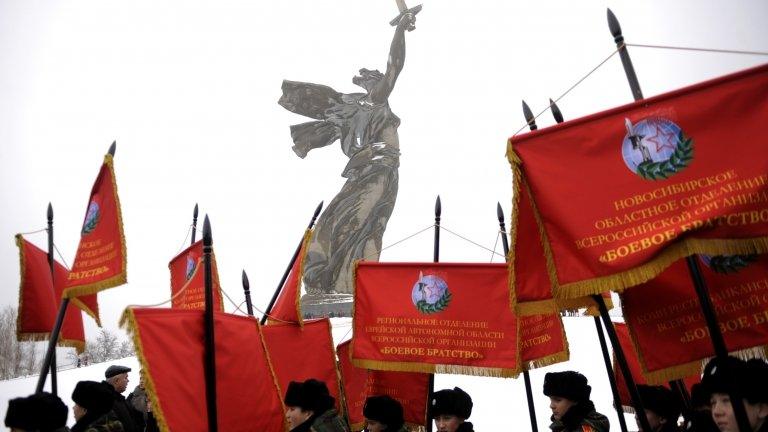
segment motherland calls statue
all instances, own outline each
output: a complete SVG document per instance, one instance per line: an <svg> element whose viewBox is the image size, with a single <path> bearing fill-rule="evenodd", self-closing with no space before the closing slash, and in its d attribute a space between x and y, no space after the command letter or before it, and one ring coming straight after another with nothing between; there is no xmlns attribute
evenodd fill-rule
<svg viewBox="0 0 768 432"><path fill-rule="evenodd" d="M415 14L420 10L420 6L408 10L400 0L401 14L391 23L396 26L385 73L363 68L351 82L365 89L365 93L343 94L323 85L284 80L282 86L283 94L278 103L288 110L317 120L290 126L294 152L303 159L310 150L330 145L339 140L343 153L350 159L342 173L347 181L320 217L304 261L304 283L308 296L328 297L338 293L350 301L353 290L352 270L355 260L378 260L384 232L395 203L398 189L399 144L397 130L401 120L389 109L388 98L403 67L405 56L405 31L415 29Z"/></svg>

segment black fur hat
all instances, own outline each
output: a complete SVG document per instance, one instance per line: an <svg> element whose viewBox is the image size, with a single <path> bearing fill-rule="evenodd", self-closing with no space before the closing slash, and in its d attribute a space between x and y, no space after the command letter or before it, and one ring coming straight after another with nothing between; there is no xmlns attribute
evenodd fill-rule
<svg viewBox="0 0 768 432"><path fill-rule="evenodd" d="M445 389L434 393L430 402L429 413L430 419L441 415L454 415L462 419L468 419L472 413L473 403L471 397L459 387L455 387L453 390Z"/></svg>
<svg viewBox="0 0 768 432"><path fill-rule="evenodd" d="M723 360L717 358L713 359L706 365L701 383L707 398L713 393L729 393L734 390L750 403L768 402L768 365L764 360L756 359L745 361L730 356Z"/></svg>
<svg viewBox="0 0 768 432"><path fill-rule="evenodd" d="M545 375L543 391L546 396L552 396L565 398L576 402L580 402L589 400L591 392L591 388L587 383L587 378L583 375L574 371L558 372L548 373Z"/></svg>
<svg viewBox="0 0 768 432"><path fill-rule="evenodd" d="M676 422L681 413L681 409L680 402L674 393L670 389L660 386L637 385L637 389L644 408L653 412L669 421Z"/></svg>
<svg viewBox="0 0 768 432"><path fill-rule="evenodd" d="M61 399L51 393L43 392L23 398L16 398L9 401L8 408L5 419L5 425L10 428L16 428L26 430L34 430L42 432L47 432L55 430L65 426L67 418L68 410L66 406Z"/></svg>
<svg viewBox="0 0 768 432"><path fill-rule="evenodd" d="M289 383L284 400L286 406L293 406L298 407L305 411L312 411L316 414L321 414L334 407L335 399L329 393L329 391L325 383L314 379L309 379L303 382L299 382L293 381Z"/></svg>
<svg viewBox="0 0 768 432"><path fill-rule="evenodd" d="M112 407L114 401L111 389L108 384L102 382L88 381L81 381L77 383L72 395L72 400L77 404L90 412L99 413L107 413Z"/></svg>
<svg viewBox="0 0 768 432"><path fill-rule="evenodd" d="M385 395L379 396L371 396L366 399L363 409L363 413L366 419L377 421L387 426L387 430L397 431L404 425L404 417L402 405L397 400Z"/></svg>

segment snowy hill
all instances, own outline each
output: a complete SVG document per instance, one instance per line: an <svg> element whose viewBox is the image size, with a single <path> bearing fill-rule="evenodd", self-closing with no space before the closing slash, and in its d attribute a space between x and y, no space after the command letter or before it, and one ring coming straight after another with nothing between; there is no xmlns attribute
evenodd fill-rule
<svg viewBox="0 0 768 432"><path fill-rule="evenodd" d="M551 371L576 370L586 375L592 388L592 398L598 411L609 417L612 430L619 431L617 416L611 405L612 398L592 317L563 318L569 340L571 357L569 362L530 371L539 430L548 431L550 411L548 398L542 394L544 374ZM474 409L470 419L479 431L531 430L525 392L522 376L517 379L506 379L451 375L437 375L435 379L436 390L460 386L473 397ZM121 364L132 368L129 378L128 392L138 384L138 362L135 356L123 359L58 372L59 395L70 408L74 404L70 397L76 383L81 380L102 380L105 369L111 364ZM34 391L38 377L29 377L0 381L0 418L4 419L9 399L30 394ZM334 329L334 339L338 343L351 337L351 319L333 319ZM629 430L637 430L632 416L626 416ZM70 410L70 425L75 423ZM46 387L50 386L50 378Z"/></svg>

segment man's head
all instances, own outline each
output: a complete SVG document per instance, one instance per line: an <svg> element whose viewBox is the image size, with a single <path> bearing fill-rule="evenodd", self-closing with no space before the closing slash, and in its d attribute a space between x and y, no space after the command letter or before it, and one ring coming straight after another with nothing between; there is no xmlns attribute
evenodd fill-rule
<svg viewBox="0 0 768 432"><path fill-rule="evenodd" d="M550 407L554 419L558 420L562 418L572 406L588 401L591 393L591 387L587 384L587 380L585 376L575 371L566 371L562 372L547 373L545 376L543 390L544 394L550 397Z"/></svg>
<svg viewBox="0 0 768 432"><path fill-rule="evenodd" d="M660 386L656 386L638 385L637 388L646 413L646 417L651 428L652 432L657 432L666 424L676 424L681 412L679 400L671 390ZM641 423L637 419L637 413L636 418L638 427L642 432Z"/></svg>
<svg viewBox="0 0 768 432"><path fill-rule="evenodd" d="M286 408L286 417L289 427L293 429L315 415L319 415L334 407L335 400L330 394L325 383L314 379L309 379L303 382L299 382L293 381L289 383L284 400Z"/></svg>
<svg viewBox="0 0 768 432"><path fill-rule="evenodd" d="M107 413L112 407L114 400L106 384L92 381L79 381L76 385L72 395L72 399L76 404L73 410L77 420L88 412L92 412L97 416Z"/></svg>
<svg viewBox="0 0 768 432"><path fill-rule="evenodd" d="M453 389L446 389L435 392L430 402L429 411L429 417L434 419L438 432L455 432L461 424L470 417L473 406L472 398L458 386Z"/></svg>
<svg viewBox="0 0 768 432"><path fill-rule="evenodd" d="M105 372L106 383L107 382L119 393L123 393L126 389L129 381L128 377L128 373L132 370L127 367L118 365L110 365Z"/></svg>
<svg viewBox="0 0 768 432"><path fill-rule="evenodd" d="M363 408L363 413L366 420L366 429L368 432L397 431L404 425L403 409L400 403L394 399L385 395L368 397Z"/></svg>
<svg viewBox="0 0 768 432"><path fill-rule="evenodd" d="M68 410L65 404L57 396L43 392L23 398L16 398L9 401L8 408L5 419L5 425L13 431L30 431L49 432L65 426L66 424Z"/></svg>
<svg viewBox="0 0 768 432"><path fill-rule="evenodd" d="M733 357L729 357L724 360L714 359L706 365L701 385L709 396L712 417L721 432L738 432L739 430L729 395L734 391L741 396L741 400L736 402L743 402L750 426L753 431L759 430L763 425L768 417L768 364L761 360L755 359L745 362Z"/></svg>
<svg viewBox="0 0 768 432"><path fill-rule="evenodd" d="M363 88L369 93L375 86L384 76L380 71L376 70L370 70L365 68L359 69L359 75L353 77L352 82L357 85Z"/></svg>

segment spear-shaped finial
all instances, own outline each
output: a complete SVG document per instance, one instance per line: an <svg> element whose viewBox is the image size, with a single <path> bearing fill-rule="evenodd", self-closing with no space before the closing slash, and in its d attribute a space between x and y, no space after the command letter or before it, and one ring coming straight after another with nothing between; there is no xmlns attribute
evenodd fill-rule
<svg viewBox="0 0 768 432"><path fill-rule="evenodd" d="M203 243L204 247L212 247L212 233L210 221L207 213L204 219L203 230Z"/></svg>
<svg viewBox="0 0 768 432"><path fill-rule="evenodd" d="M537 127L533 113L527 103L526 103L523 99L522 104L523 113L530 130L532 131L537 129Z"/></svg>
<svg viewBox="0 0 768 432"><path fill-rule="evenodd" d="M617 44L623 42L622 31L618 20L609 7L607 10L607 18L609 29L614 39Z"/></svg>
<svg viewBox="0 0 768 432"><path fill-rule="evenodd" d="M552 114L555 120L558 124L563 122L564 120L562 113L556 103L550 97L549 101Z"/></svg>
<svg viewBox="0 0 768 432"><path fill-rule="evenodd" d="M196 203L193 210L193 220L196 221L197 221L199 212L199 208L198 203Z"/></svg>
<svg viewBox="0 0 768 432"><path fill-rule="evenodd" d="M607 9L607 17L609 29L615 41L622 63L634 100L639 100L644 98L631 60L629 56L620 25L617 18L610 9Z"/></svg>
<svg viewBox="0 0 768 432"><path fill-rule="evenodd" d="M47 209L47 219L48 221L52 221L54 216L53 208L51 203L49 202Z"/></svg>
<svg viewBox="0 0 768 432"><path fill-rule="evenodd" d="M500 203L497 202L497 216L498 220L500 223L504 223L504 213Z"/></svg>
<svg viewBox="0 0 768 432"><path fill-rule="evenodd" d="M320 214L324 204L324 201L321 201L316 208L309 224L309 228L311 228L314 224L319 215Z"/></svg>
<svg viewBox="0 0 768 432"><path fill-rule="evenodd" d="M246 272L243 268L242 275L242 282L248 315L253 317L253 309L250 291L250 286L248 277Z"/></svg>
<svg viewBox="0 0 768 432"><path fill-rule="evenodd" d="M442 217L441 216L441 200L439 194L436 199L435 204L434 213L436 218Z"/></svg>
<svg viewBox="0 0 768 432"><path fill-rule="evenodd" d="M108 152L108 154L114 157L116 149L116 139L110 146Z"/></svg>

